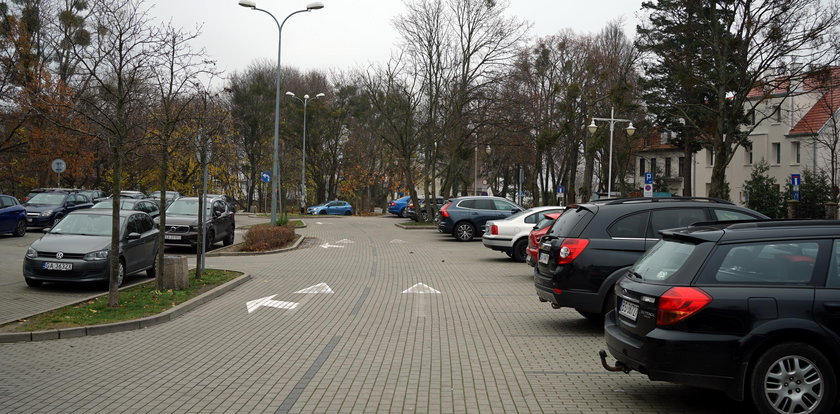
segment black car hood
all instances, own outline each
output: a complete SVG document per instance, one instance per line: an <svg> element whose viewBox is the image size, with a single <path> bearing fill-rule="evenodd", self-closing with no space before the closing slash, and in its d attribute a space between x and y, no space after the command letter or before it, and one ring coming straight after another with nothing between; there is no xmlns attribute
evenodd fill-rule
<svg viewBox="0 0 840 414"><path fill-rule="evenodd" d="M93 236L70 234L57 234L47 233L33 243L31 247L37 251L73 253L83 254L108 249L112 240L110 236Z"/></svg>
<svg viewBox="0 0 840 414"><path fill-rule="evenodd" d="M189 215L174 215L166 214L166 222L167 226L172 225L179 225L196 226L198 222L198 217Z"/></svg>
<svg viewBox="0 0 840 414"><path fill-rule="evenodd" d="M48 210L53 210L60 207L60 205L52 205L38 204L34 204L24 203L23 205L28 212L35 212L39 213Z"/></svg>

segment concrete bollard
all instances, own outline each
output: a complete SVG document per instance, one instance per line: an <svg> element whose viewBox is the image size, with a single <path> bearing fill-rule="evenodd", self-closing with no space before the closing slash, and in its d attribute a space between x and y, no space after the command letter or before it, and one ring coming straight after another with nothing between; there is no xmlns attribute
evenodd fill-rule
<svg viewBox="0 0 840 414"><path fill-rule="evenodd" d="M834 202L827 202L826 204L825 202L826 213L826 217L824 218L831 220L835 220L837 219L838 207L838 203Z"/></svg>
<svg viewBox="0 0 840 414"><path fill-rule="evenodd" d="M189 278L187 256L180 256L166 255L164 258L164 265L161 282L160 290L167 290L171 289L178 290L189 288Z"/></svg>
<svg viewBox="0 0 840 414"><path fill-rule="evenodd" d="M799 206L800 202L796 200L787 200L787 218L789 219L793 219L800 218L799 215Z"/></svg>

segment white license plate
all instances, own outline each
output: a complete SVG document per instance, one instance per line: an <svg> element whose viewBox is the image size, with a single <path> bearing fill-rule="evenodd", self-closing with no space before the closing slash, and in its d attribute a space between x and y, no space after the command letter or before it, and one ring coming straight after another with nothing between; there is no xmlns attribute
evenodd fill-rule
<svg viewBox="0 0 840 414"><path fill-rule="evenodd" d="M46 270L52 270L67 271L72 270L74 264L70 263L48 262L42 262L42 268Z"/></svg>
<svg viewBox="0 0 840 414"><path fill-rule="evenodd" d="M544 264L548 264L549 262L549 254L547 253L542 253L542 251L539 255L539 263Z"/></svg>
<svg viewBox="0 0 840 414"><path fill-rule="evenodd" d="M165 235L165 239L168 240L181 240L181 236L179 235Z"/></svg>
<svg viewBox="0 0 840 414"><path fill-rule="evenodd" d="M31 222L30 223L34 220L31 218L27 218L27 222Z"/></svg>
<svg viewBox="0 0 840 414"><path fill-rule="evenodd" d="M622 299L619 308L619 314L624 316L632 320L632 321L636 321L638 314L639 308L638 304Z"/></svg>

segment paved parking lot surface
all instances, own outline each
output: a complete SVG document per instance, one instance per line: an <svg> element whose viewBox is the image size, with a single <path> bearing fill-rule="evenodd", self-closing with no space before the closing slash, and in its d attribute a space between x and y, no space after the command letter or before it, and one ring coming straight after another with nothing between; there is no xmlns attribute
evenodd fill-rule
<svg viewBox="0 0 840 414"><path fill-rule="evenodd" d="M0 345L0 413L105 412L201 413L206 412L424 412L701 413L752 412L717 392L649 381L640 374L608 373L601 368L596 352L603 347L603 332L571 310L553 310L535 297L530 268L483 247L480 242L463 243L429 230L403 230L395 227L396 218L307 218L308 228L298 231L312 238L300 250L267 256L208 258L208 266L248 272L254 279L223 296L171 322L141 330L81 338Z"/></svg>

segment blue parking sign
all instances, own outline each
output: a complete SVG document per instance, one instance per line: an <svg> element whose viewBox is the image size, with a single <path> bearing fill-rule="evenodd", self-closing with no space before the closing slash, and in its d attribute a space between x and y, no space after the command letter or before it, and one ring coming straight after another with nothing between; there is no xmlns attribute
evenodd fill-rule
<svg viewBox="0 0 840 414"><path fill-rule="evenodd" d="M645 172L644 175L644 183L647 184L653 184L653 176L651 172Z"/></svg>

